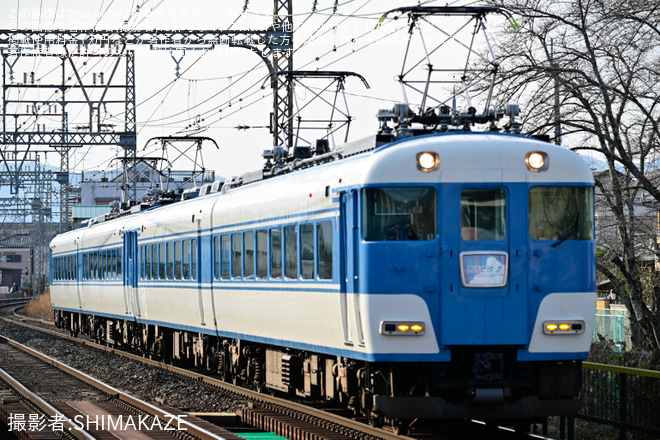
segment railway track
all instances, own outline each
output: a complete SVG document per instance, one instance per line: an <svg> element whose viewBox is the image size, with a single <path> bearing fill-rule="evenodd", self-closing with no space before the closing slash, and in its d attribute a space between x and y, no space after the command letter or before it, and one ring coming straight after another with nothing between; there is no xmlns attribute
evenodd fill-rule
<svg viewBox="0 0 660 440"><path fill-rule="evenodd" d="M417 428L413 437L406 437L385 429L371 427L363 421L350 418L344 413L336 413L285 400L230 384L204 374L147 359L141 356L121 351L69 336L50 324L14 313L14 318L4 316L0 317L3 321L69 341L73 343L120 356L131 362L137 362L161 369L178 377L184 378L209 387L214 393L228 395L233 399L248 403L237 411L244 422L260 429L273 432L289 439L368 439L403 440L412 438L425 439L450 439L479 437L492 439L527 438L544 438L539 436L524 435L495 427L476 424L454 423L440 426Z"/></svg>
<svg viewBox="0 0 660 440"><path fill-rule="evenodd" d="M25 435L29 438L35 437L74 438L81 440L112 438L167 439L238 440L242 437L171 407L160 407L136 398L91 377L54 359L6 337L0 337L0 363L4 368L0 370L0 374L5 384L3 391L2 413L11 433ZM13 399L9 392L18 397Z"/></svg>
<svg viewBox="0 0 660 440"><path fill-rule="evenodd" d="M32 323L30 318L15 314L13 318L8 316L0 317L3 321L26 328L44 333L98 350L115 354L124 358L164 370L179 377L184 377L207 386L216 392L231 395L234 399L251 403L239 411L242 419L247 420L255 427L274 432L292 439L370 439L401 440L407 438L379 428L374 428L360 421L353 420L342 415L329 412L243 388L200 373L151 360L133 354L74 338L43 322Z"/></svg>

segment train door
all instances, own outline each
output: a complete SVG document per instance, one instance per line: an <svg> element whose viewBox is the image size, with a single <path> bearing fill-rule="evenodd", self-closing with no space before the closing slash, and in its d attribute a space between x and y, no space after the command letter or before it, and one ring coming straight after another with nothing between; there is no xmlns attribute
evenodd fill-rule
<svg viewBox="0 0 660 440"><path fill-rule="evenodd" d="M523 345L527 343L527 308L524 245L521 241L521 231L526 231L524 216L513 216L512 211L521 209L514 201L523 199L525 194L517 195L515 189L494 185L493 186L453 187L451 193L446 195L445 209L455 206L442 217L443 240L447 251L443 251L441 312L441 344L446 346L485 345Z"/></svg>
<svg viewBox="0 0 660 440"><path fill-rule="evenodd" d="M138 299L138 280L139 276L137 236L137 231L125 231L123 237L123 258L124 264L123 277L124 299L126 311L125 313L132 316L141 316Z"/></svg>
<svg viewBox="0 0 660 440"><path fill-rule="evenodd" d="M341 230L340 243L342 264L340 270L341 289L340 294L340 309L345 345L352 345L357 341L358 345L364 346L364 338L362 330L359 302L360 287L359 270L359 245L360 241L358 217L359 199L359 190L353 189L349 191L340 193L340 226Z"/></svg>
<svg viewBox="0 0 660 440"><path fill-rule="evenodd" d="M202 249L201 226L200 222L196 222L198 226L197 237L191 241L192 247L191 251L192 267L192 276L197 282L197 291L199 311L200 323L202 326L206 326L205 303L208 310L209 306L212 309L208 312L209 318L215 315L212 305L213 300L211 290L209 289L205 291L202 285L202 270L204 262L202 258Z"/></svg>

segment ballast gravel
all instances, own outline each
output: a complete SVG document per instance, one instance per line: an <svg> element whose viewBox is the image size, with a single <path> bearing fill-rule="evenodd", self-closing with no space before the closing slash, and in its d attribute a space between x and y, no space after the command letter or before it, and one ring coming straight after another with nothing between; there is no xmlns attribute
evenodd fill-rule
<svg viewBox="0 0 660 440"><path fill-rule="evenodd" d="M0 334L39 351L116 388L153 404L165 404L192 412L235 412L245 407L247 402L237 400L212 387L188 378L178 376L169 372L109 353L101 352L93 348L64 340L29 329L0 321Z"/></svg>

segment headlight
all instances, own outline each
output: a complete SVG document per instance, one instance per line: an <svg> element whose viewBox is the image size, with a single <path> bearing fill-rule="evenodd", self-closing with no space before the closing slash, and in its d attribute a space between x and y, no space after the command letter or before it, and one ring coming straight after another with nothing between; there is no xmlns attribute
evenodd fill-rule
<svg viewBox="0 0 660 440"><path fill-rule="evenodd" d="M535 172L539 172L547 170L549 165L549 160L548 156L545 152L537 151L533 151L528 153L527 153L525 161L527 168L531 171Z"/></svg>
<svg viewBox="0 0 660 440"><path fill-rule="evenodd" d="M581 320L569 320L563 321L547 321L543 323L543 332L548 335L565 334L580 334L584 333L585 329L585 322Z"/></svg>
<svg viewBox="0 0 660 440"><path fill-rule="evenodd" d="M417 164L418 169L424 172L431 172L435 170L439 167L440 161L438 154L434 152L422 152L417 154L416 158Z"/></svg>

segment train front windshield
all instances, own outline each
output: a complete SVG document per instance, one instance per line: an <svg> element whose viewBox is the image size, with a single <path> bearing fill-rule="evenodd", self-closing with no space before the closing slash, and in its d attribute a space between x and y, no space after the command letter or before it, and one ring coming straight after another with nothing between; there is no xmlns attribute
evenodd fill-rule
<svg viewBox="0 0 660 440"><path fill-rule="evenodd" d="M574 187L533 187L529 193L529 236L535 240L593 240L594 236L593 205L593 192L592 188Z"/></svg>
<svg viewBox="0 0 660 440"><path fill-rule="evenodd" d="M464 240L473 241L480 240L503 240L506 236L506 201L504 189L479 188L481 189L463 189L461 197L461 235Z"/></svg>
<svg viewBox="0 0 660 440"><path fill-rule="evenodd" d="M438 213L436 189L426 187L381 187L364 189L362 194L363 214L363 236L365 241L385 241L430 240L436 238ZM593 202L593 189L589 187L548 187L531 187L528 196L529 237L534 240L594 240ZM507 197L504 188L468 188L461 191L461 238L466 241L503 240L507 237Z"/></svg>

